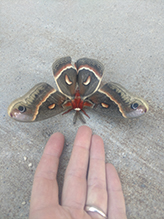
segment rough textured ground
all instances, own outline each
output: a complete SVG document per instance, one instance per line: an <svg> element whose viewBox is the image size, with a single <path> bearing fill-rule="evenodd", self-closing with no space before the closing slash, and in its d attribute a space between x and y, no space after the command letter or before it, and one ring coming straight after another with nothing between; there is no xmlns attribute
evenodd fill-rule
<svg viewBox="0 0 164 219"><path fill-rule="evenodd" d="M7 114L7 108L11 101L25 93L36 84L43 81L55 86L51 66L54 60L62 56L70 55L74 61L82 57L96 58L104 64L105 70L103 81L114 81L120 83L130 91L147 99L150 105L150 110L148 114L138 119L128 120L121 117L117 109L113 107L106 113L99 110L87 111L91 118L87 121L87 125L92 128L93 132L100 135L105 141L106 161L114 164L120 176L126 201L128 219L162 219L164 215L164 137L163 131L164 127L164 38L164 1L141 0L83 1L75 1L71 0L55 1L49 0L33 1L1 0L1 70L0 91L1 95L0 102L0 203L1 219L15 218L28 219L30 195L34 172L39 161L48 138L53 132L60 131L65 135L66 142L61 159L58 179L61 191L64 172L70 157L73 143L78 127L82 125L79 120L76 125L72 124L74 111L64 116L59 115L51 119L41 122L30 124L14 122Z"/></svg>

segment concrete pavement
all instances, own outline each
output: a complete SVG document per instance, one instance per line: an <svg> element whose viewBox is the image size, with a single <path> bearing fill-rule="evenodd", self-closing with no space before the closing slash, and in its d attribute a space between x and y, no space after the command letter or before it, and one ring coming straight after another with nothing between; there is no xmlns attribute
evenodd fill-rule
<svg viewBox="0 0 164 219"><path fill-rule="evenodd" d="M159 0L155 1L149 0L141 1L137 0L89 1L75 1L71 0L65 1L35 1L1 0L1 73L0 88L1 92L0 105L0 181L0 205L1 219L18 218L28 219L31 189L34 173L48 138L53 133L59 131L65 135L66 142L61 159L58 177L60 192L62 187L64 172L70 157L73 143L78 127L83 124L78 120L76 125L72 124L74 112L64 115L59 115L51 119L31 124L17 122L8 117L7 112L8 105L15 99L24 94L38 82L46 82L55 87L51 66L57 58L71 55L73 62L82 57L96 58L104 64L105 70L103 82L112 81L119 83L130 91L144 98L149 102L150 110L147 115L137 119L129 120L122 118L116 107L112 107L107 114L99 109L86 111L90 117L87 121L87 125L104 140L107 162L111 162L117 169L121 180L126 203L128 219L162 219L164 214L163 204L164 200L164 180L164 103L163 99L164 93L164 2Z"/></svg>

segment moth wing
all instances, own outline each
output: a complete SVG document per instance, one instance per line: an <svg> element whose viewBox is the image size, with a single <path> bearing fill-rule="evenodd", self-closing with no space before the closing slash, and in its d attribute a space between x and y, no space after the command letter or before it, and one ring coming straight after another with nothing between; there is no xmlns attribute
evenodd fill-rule
<svg viewBox="0 0 164 219"><path fill-rule="evenodd" d="M67 56L69 57L64 57L59 59L54 62L52 66L54 78L55 78L55 81L60 92L64 94L65 95L70 98L71 97L75 94L76 89L77 75L77 70L72 66L71 61L71 57Z"/></svg>
<svg viewBox="0 0 164 219"><path fill-rule="evenodd" d="M128 118L133 118L138 117L145 114L149 109L148 103L142 98L138 97L133 95L123 87L120 85L116 83L112 82L106 84L96 92L96 93L89 97L90 100L96 104L102 104L100 105L104 108L108 108L111 102L113 102L118 106L119 110L122 114L123 117Z"/></svg>
<svg viewBox="0 0 164 219"><path fill-rule="evenodd" d="M8 112L9 116L18 121L26 122L30 122L39 121L49 118L58 114L64 111L66 109L62 107L62 105L65 101L68 98L62 94L46 83L40 83L36 85L29 91L23 96L19 98L12 102L8 108Z"/></svg>
<svg viewBox="0 0 164 219"><path fill-rule="evenodd" d="M77 80L81 97L85 98L84 99L91 95L98 90L98 89L100 85L103 74L104 68L103 64L97 60L93 59L85 58L80 58L75 64L75 65L77 69L78 77L77 75Z"/></svg>

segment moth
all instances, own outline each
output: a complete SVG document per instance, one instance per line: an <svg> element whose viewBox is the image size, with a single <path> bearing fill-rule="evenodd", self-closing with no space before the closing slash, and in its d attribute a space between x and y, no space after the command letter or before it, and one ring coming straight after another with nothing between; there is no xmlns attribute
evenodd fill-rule
<svg viewBox="0 0 164 219"><path fill-rule="evenodd" d="M71 57L67 56L59 59L54 62L52 66L53 74L58 90L54 89L53 87L48 84L43 82L36 85L29 91L23 96L19 98L12 102L8 108L8 115L12 118L18 121L23 122L32 122L44 120L54 116L60 113L66 114L72 110L75 110L75 114L73 119L73 123L76 123L78 116L85 124L85 120L82 114L83 114L89 118L88 114L85 112L85 108L93 108L100 104L104 108L108 109L112 101L117 105L123 117L127 118L131 118L138 117L145 114L149 108L148 103L143 99L133 95L120 85L116 83L112 82L106 83L104 86L100 87L101 81L103 76L104 68L103 64L97 60L88 58L82 58L76 61L73 67L71 63Z"/></svg>

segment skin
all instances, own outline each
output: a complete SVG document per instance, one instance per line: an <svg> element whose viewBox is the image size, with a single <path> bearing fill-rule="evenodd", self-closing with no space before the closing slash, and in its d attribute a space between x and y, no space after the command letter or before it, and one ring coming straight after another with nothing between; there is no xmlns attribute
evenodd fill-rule
<svg viewBox="0 0 164 219"><path fill-rule="evenodd" d="M108 219L127 219L126 214L125 203L120 180L116 170L112 164L106 163L105 165L105 157L103 139L97 135L92 135L92 132L90 128L86 126L81 126L78 130L75 140L70 160L66 170L63 188L61 203L59 205L58 194L58 186L56 178L59 161L64 145L64 136L60 133L54 133L50 138L45 148L41 159L35 173L30 204L30 214L29 219L52 219L56 218L61 219L103 219L103 217L97 213L89 213L84 210L85 204L99 207L104 213L108 215ZM88 169L88 175L86 174Z"/></svg>

